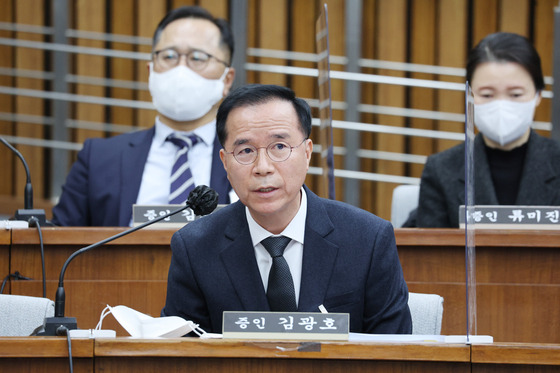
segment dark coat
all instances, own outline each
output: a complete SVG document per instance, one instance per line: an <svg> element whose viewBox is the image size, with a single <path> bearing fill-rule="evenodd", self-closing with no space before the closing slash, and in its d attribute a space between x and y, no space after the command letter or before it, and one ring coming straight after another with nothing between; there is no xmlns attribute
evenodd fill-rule
<svg viewBox="0 0 560 373"><path fill-rule="evenodd" d="M62 226L129 226L132 215L132 205L136 202L140 187L142 176L155 131L155 127L145 130L124 134L105 139L101 138L88 139L84 143L83 149L78 153L78 159L73 165L63 187L63 191L58 203L53 209L53 223ZM217 191L220 197L219 203L230 203L228 194L231 189L226 173L219 157L220 144L216 137L214 141L214 146L210 186Z"/></svg>
<svg viewBox="0 0 560 373"><path fill-rule="evenodd" d="M464 204L465 189L464 144L460 144L445 151L429 156L422 174L418 209L416 218L418 227L458 227L459 206ZM556 141L541 136L531 131L517 197L515 205L527 205L556 206L560 205L560 144ZM482 136L478 134L474 142L474 188L475 192L474 205L499 205L498 199L496 195L485 150Z"/></svg>
<svg viewBox="0 0 560 373"><path fill-rule="evenodd" d="M318 308L322 303L329 312L350 313L350 330L354 332L395 334L400 333L411 333L411 318L408 306L408 290L404 279L396 247L394 233L390 223L370 213L340 202L320 198L306 188L308 201L303 253L301 286L298 307L299 312L319 312ZM174 234L171 244L172 258L169 273L166 305L162 311L162 316L176 315L195 322L208 332L222 333L222 311L270 311L265 291L256 260L245 212L245 206L239 201L189 224Z"/></svg>

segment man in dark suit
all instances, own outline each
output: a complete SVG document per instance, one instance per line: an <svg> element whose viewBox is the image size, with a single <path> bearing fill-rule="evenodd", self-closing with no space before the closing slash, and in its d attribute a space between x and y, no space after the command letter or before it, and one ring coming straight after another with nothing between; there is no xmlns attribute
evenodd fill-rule
<svg viewBox="0 0 560 373"><path fill-rule="evenodd" d="M444 151L430 156L423 171L416 219L418 227L448 227L455 228L459 227L459 206L464 204L465 198L464 143ZM530 135L526 144L519 148L524 158L522 165L519 169L519 184L514 205L529 205L556 206L560 205L560 145L557 141L540 136L535 131L530 131ZM475 193L474 200L476 205L501 205L498 197L489 164L487 151L485 147L482 134L477 134L474 143L474 179ZM508 187L514 189L515 184Z"/></svg>
<svg viewBox="0 0 560 373"><path fill-rule="evenodd" d="M226 20L215 18L204 9L197 7L182 7L169 12L158 25L153 37L152 60L148 63L150 92L158 114L154 126L149 129L105 139L87 139L67 178L59 202L53 209L53 224L68 226L126 226L131 224L132 204L157 204L180 203L185 201L171 202L171 172L179 147L168 138L174 133L193 139L187 154L191 177L187 179L197 184L209 185L219 193L220 203L225 204L235 198L219 157L220 146L215 129L215 116L221 99L228 94L235 76L234 70L230 65L234 47L232 33Z"/></svg>
<svg viewBox="0 0 560 373"><path fill-rule="evenodd" d="M278 86L252 85L239 88L230 94L220 106L217 117L217 132L223 148L220 155L230 181L240 200L182 228L171 238L172 259L169 271L167 297L161 316L177 315L193 321L208 332L221 332L223 311L285 311L318 312L321 304L330 312L350 313L350 331L370 333L411 333L411 318L408 306L408 289L404 280L391 224L368 212L340 202L320 198L303 185L309 165L313 144L309 137L311 130L311 113L306 101L295 97L293 91ZM278 305L275 266L279 254L269 254L268 237L286 237L288 242L282 255L289 268L289 284L280 291L285 302Z"/></svg>

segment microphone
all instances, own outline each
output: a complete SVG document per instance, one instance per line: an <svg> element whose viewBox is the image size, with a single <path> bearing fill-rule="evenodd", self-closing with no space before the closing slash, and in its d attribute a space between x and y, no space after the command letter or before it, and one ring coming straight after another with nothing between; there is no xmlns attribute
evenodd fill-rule
<svg viewBox="0 0 560 373"><path fill-rule="evenodd" d="M18 209L15 213L15 219L18 220L27 221L30 226L36 226L38 222L41 225L45 225L46 219L45 211L42 209L33 209L33 192L30 174L28 165L21 153L4 139L5 138L0 137L0 141L10 149L22 162L25 169L27 179L24 191L24 209Z"/></svg>
<svg viewBox="0 0 560 373"><path fill-rule="evenodd" d="M202 216L210 213L215 210L218 204L218 193L206 185L199 185L191 192L185 205L167 214L161 216L108 238L76 251L67 259L62 268L60 274L58 287L55 297L55 312L54 317L46 318L44 332L37 335L54 336L66 335L68 330L77 329L77 322L75 317L64 317L65 301L65 292L63 282L66 269L69 264L74 258L83 253L97 247L150 225L176 214L190 207L196 215Z"/></svg>

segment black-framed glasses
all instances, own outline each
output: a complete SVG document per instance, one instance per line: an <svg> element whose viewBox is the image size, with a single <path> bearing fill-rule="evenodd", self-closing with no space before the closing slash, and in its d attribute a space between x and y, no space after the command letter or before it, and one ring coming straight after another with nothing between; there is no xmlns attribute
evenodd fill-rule
<svg viewBox="0 0 560 373"><path fill-rule="evenodd" d="M265 148L268 156L273 162L282 162L286 160L290 157L292 150L297 148L303 144L308 138L304 138L302 142L298 145L293 147L286 143L281 141L271 143L266 147L260 147L258 148L249 144L241 144L236 146L232 152L226 152L226 154L231 154L240 164L247 165L254 163L258 156L258 149Z"/></svg>
<svg viewBox="0 0 560 373"><path fill-rule="evenodd" d="M186 53L181 53L173 48L169 48L165 49L159 50L153 52L153 58L155 63L159 66L165 69L171 69L177 66L182 56L186 56L187 67L195 71L201 71L206 67L211 59L213 59L223 64L227 67L229 67L229 63L201 50L192 50Z"/></svg>

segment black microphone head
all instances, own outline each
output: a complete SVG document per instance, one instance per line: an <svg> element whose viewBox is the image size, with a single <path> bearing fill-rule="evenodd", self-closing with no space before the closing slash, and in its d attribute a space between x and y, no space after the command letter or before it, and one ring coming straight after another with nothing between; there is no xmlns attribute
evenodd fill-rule
<svg viewBox="0 0 560 373"><path fill-rule="evenodd" d="M197 215L201 216L209 214L214 211L218 204L218 193L211 188L205 185L199 185L190 193L188 199L186 203L193 211Z"/></svg>

